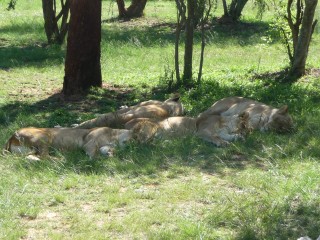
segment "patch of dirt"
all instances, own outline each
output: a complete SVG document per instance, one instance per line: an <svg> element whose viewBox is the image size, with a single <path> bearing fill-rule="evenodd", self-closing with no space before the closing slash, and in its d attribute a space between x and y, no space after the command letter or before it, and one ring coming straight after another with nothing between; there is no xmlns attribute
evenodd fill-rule
<svg viewBox="0 0 320 240"><path fill-rule="evenodd" d="M275 81L282 82L289 81L290 83L290 79L288 79L288 73L289 73L288 69L286 69L281 71L275 72L268 72L260 74L257 74L253 76L253 80L255 79L266 80L266 84L267 86L269 83L267 81ZM320 69L312 68L314 69L307 69L305 75L299 79L292 79L292 81L296 80L303 81L307 81L308 77L313 77L317 78L320 77Z"/></svg>
<svg viewBox="0 0 320 240"><path fill-rule="evenodd" d="M320 77L320 69L316 69L312 68L314 69L307 69L307 76L310 75L308 76L316 77Z"/></svg>
<svg viewBox="0 0 320 240"><path fill-rule="evenodd" d="M23 218L23 220L24 224L27 229L27 234L20 239L22 239L26 240L43 239L47 239L48 237L48 229L50 229L52 233L53 232L61 233L62 232L67 232L70 227L68 224L65 224L62 218L58 213L51 211L46 211L41 213L34 219Z"/></svg>
<svg viewBox="0 0 320 240"><path fill-rule="evenodd" d="M142 18L136 18L127 20L115 18L108 19L102 20L102 23L107 23L105 24L111 23L115 24L115 23L122 27L129 28L139 27L159 28L163 28L168 27L174 29L176 28L176 23L174 22L168 22L161 20L157 18L153 18L147 17L149 18L140 17Z"/></svg>
<svg viewBox="0 0 320 240"><path fill-rule="evenodd" d="M82 205L81 208L83 212L88 213L89 213L93 211L93 206L91 204L87 203L87 204Z"/></svg>

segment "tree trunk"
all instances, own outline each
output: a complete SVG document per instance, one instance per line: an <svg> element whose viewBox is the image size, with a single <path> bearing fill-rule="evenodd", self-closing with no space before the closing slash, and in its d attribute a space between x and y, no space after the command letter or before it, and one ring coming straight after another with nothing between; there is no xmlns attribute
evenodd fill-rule
<svg viewBox="0 0 320 240"><path fill-rule="evenodd" d="M178 9L177 11L177 25L176 30L175 47L175 68L177 84L179 87L180 83L180 76L179 59L179 46L181 30L181 20L182 18L180 13Z"/></svg>
<svg viewBox="0 0 320 240"><path fill-rule="evenodd" d="M195 4L195 0L187 0L187 16L185 30L186 37L185 38L185 45L184 66L184 72L183 77L184 85L187 86L191 81L192 83L192 69L193 49L193 45L194 25L194 16Z"/></svg>
<svg viewBox="0 0 320 240"><path fill-rule="evenodd" d="M302 21L302 25L299 34L299 36L296 48L294 49L293 62L292 66L290 70L290 75L296 77L300 77L305 74L305 66L312 34L314 30L314 28L317 22L313 20L318 0L306 0L305 3L305 7Z"/></svg>
<svg viewBox="0 0 320 240"><path fill-rule="evenodd" d="M129 6L127 10L127 14L132 17L141 17L143 14L144 9L146 5L147 0L132 0L132 2L130 6Z"/></svg>
<svg viewBox="0 0 320 240"><path fill-rule="evenodd" d="M200 84L202 76L202 71L204 59L205 40L204 31L204 21L202 21L201 24L201 47L200 60L198 76L197 83Z"/></svg>
<svg viewBox="0 0 320 240"><path fill-rule="evenodd" d="M68 96L83 93L93 86L101 87L102 85L100 62L100 56L101 48L100 50L101 32L101 0L71 0L70 11L71 13L66 55L65 68L65 74L63 86L63 93Z"/></svg>
<svg viewBox="0 0 320 240"><path fill-rule="evenodd" d="M126 10L124 0L117 0L118 9L119 13L119 18L127 18L125 19L137 18L143 16L143 12L145 8L147 1L148 0L132 0L131 4Z"/></svg>
<svg viewBox="0 0 320 240"><path fill-rule="evenodd" d="M201 49L200 60L198 76L197 84L200 84L201 82L202 75L202 71L204 59L204 51L206 43L205 38L205 24L208 20L212 6L212 4L211 0L209 0L208 3L208 7L206 11L203 15L201 19Z"/></svg>
<svg viewBox="0 0 320 240"><path fill-rule="evenodd" d="M56 9L56 0L42 0L42 4L44 20L45 23L44 26L47 38L49 44L57 43L58 44L62 44L65 38L66 32L67 34L68 25L67 20L68 22L69 8L69 0L66 0L65 3L61 0L61 10L57 16ZM61 17L61 23L60 28L59 30L58 22Z"/></svg>
<svg viewBox="0 0 320 240"><path fill-rule="evenodd" d="M229 8L229 14L228 14L232 19L234 22L239 20L243 9L246 4L248 0L232 0L232 1Z"/></svg>
<svg viewBox="0 0 320 240"><path fill-rule="evenodd" d="M59 31L58 28L57 22L55 21L54 0L42 0L42 4L44 20L45 23L44 26L47 38L49 44L54 43Z"/></svg>
<svg viewBox="0 0 320 240"><path fill-rule="evenodd" d="M119 18L125 18L126 16L126 12L124 0L118 0L116 1L117 3L119 15Z"/></svg>
<svg viewBox="0 0 320 240"><path fill-rule="evenodd" d="M229 15L228 10L228 9L227 5L226 0L222 0L224 12L224 15L222 16L227 17Z"/></svg>

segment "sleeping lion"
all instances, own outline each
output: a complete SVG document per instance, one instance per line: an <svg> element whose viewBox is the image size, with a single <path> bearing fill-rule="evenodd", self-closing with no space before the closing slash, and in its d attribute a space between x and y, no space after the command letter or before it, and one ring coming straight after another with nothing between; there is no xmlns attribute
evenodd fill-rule
<svg viewBox="0 0 320 240"><path fill-rule="evenodd" d="M152 120L154 119L140 118L134 119L125 124L126 129L132 129L134 134L138 141L142 142L146 142L158 136L165 137L182 137L186 135L194 135L204 140L212 143L220 147L228 145L230 141L233 141L238 139L242 139L245 133L246 125L248 114L245 113L240 115L226 116L212 115L207 118L198 120L197 118L187 117L170 117L160 121Z"/></svg>
<svg viewBox="0 0 320 240"><path fill-rule="evenodd" d="M99 152L106 155L111 154L118 143L121 146L132 138L132 131L124 129L113 129L105 127L90 129L57 128L36 128L31 127L27 128L23 128L16 131L6 143L5 150L14 153L27 154L34 154L42 156L44 155L48 155L50 149L69 150L80 148L84 150L91 159Z"/></svg>
<svg viewBox="0 0 320 240"><path fill-rule="evenodd" d="M95 157L99 152L109 156L117 145L121 146L133 139L139 142L146 142L158 135L165 136L182 137L188 134L193 134L204 140L212 143L218 146L226 146L229 142L243 137L246 127L248 114L242 114L240 115L227 116L211 115L205 118L199 119L188 117L170 117L164 120L158 120L146 118L139 118L133 119L125 124L126 129L112 129L108 127L104 127L89 129L63 128L34 128L32 127L20 129L14 133L6 143L5 150L15 153L25 154L48 155L51 149L68 150L82 148L90 158Z"/></svg>
<svg viewBox="0 0 320 240"><path fill-rule="evenodd" d="M126 123L135 118L165 119L171 116L178 116L182 115L184 110L182 105L180 101L179 102L180 97L178 95L163 102L155 100L151 100L143 102L134 106L129 107L118 110L114 112L104 114L94 119L86 121L76 126L75 128L86 129L98 127L102 127L123 128Z"/></svg>
<svg viewBox="0 0 320 240"><path fill-rule="evenodd" d="M200 114L199 113L198 119L205 119L213 115L230 116L243 113L243 112L248 113L248 129L253 130L267 131L271 130L277 132L282 133L291 131L293 128L293 122L291 117L288 112L288 107L289 106L285 105L278 109L260 102L253 100L241 97L227 97L216 102L208 109Z"/></svg>

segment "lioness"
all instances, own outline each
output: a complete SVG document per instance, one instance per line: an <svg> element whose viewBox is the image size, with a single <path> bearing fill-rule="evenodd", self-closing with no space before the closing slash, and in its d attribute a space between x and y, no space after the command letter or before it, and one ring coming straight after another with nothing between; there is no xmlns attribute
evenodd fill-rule
<svg viewBox="0 0 320 240"><path fill-rule="evenodd" d="M125 124L126 129L132 129L137 139L141 142L149 141L151 139L156 136L169 136L180 137L189 134L193 134L204 140L212 143L218 146L226 146L229 142L243 137L248 114L241 114L243 115L224 116L212 115L205 119L200 119L189 117L170 117L164 120L159 121L143 118L134 119Z"/></svg>
<svg viewBox="0 0 320 240"><path fill-rule="evenodd" d="M23 128L15 132L8 141L5 146L5 150L15 153L30 154L46 155L49 153L49 149L52 148L63 150L81 148L92 158L99 152L106 154L111 152L117 144L122 145L132 137L132 131L124 129L113 129L106 127L91 129L56 128L35 128L31 127L29 128Z"/></svg>
<svg viewBox="0 0 320 240"><path fill-rule="evenodd" d="M87 129L97 127L102 127L123 128L125 123L135 118L145 118L160 119L164 119L171 116L178 116L183 114L183 106L179 100L180 96L176 96L176 97L168 99L164 102L153 100L143 102L137 105L126 108L121 109L111 113L107 113L100 116L94 119L86 121L82 123L74 128L80 128Z"/></svg>
<svg viewBox="0 0 320 240"><path fill-rule="evenodd" d="M257 129L261 131L265 131L272 130L280 133L285 132L292 130L293 126L293 122L291 117L288 112L288 107L289 106L285 105L278 109L257 101L241 97L227 97L216 102L208 109L200 114L199 113L198 119L205 119L212 115L231 116L236 114L240 114L244 112L249 113L248 124L248 128L252 130Z"/></svg>

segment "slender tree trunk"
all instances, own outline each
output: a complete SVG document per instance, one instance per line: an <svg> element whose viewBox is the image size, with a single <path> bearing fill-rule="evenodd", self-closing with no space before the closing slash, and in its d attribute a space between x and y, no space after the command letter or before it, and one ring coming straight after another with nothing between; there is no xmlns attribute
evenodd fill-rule
<svg viewBox="0 0 320 240"><path fill-rule="evenodd" d="M86 92L90 87L95 86L101 87L102 85L100 62L100 56L101 48L100 50L101 32L101 0L71 0L70 9L71 13L67 47L67 51L65 65L65 74L63 86L63 93L68 96Z"/></svg>
<svg viewBox="0 0 320 240"><path fill-rule="evenodd" d="M187 15L185 31L186 32L185 45L184 66L184 71L183 78L184 84L185 86L192 81L192 70L193 50L193 45L194 25L194 16L195 4L195 0L187 0Z"/></svg>
<svg viewBox="0 0 320 240"><path fill-rule="evenodd" d="M200 84L201 82L202 75L202 71L204 60L204 51L206 43L205 38L205 24L208 20L212 6L212 4L211 0L209 0L208 3L208 7L206 11L203 15L201 19L201 49L200 62L199 67L198 78L197 83Z"/></svg>
<svg viewBox="0 0 320 240"><path fill-rule="evenodd" d="M298 44L299 33L301 24L302 23L303 13L304 12L302 0L296 0L296 13L294 18L292 15L292 8L293 0L288 0L287 5L287 14L288 15L284 16L290 28L292 37L291 35L293 49L291 49L290 44L290 42L286 32L285 29L282 29L283 35L284 36L291 65L293 64L293 56Z"/></svg>
<svg viewBox="0 0 320 240"><path fill-rule="evenodd" d="M61 9L58 15L57 13L56 4L56 0L42 0L42 4L44 20L45 23L44 26L47 38L49 44L55 43L60 44L62 44L64 40L68 29L68 25L67 20L68 22L69 8L69 0L63 1L61 1ZM61 18L61 24L59 29L59 27L58 22Z"/></svg>
<svg viewBox="0 0 320 240"><path fill-rule="evenodd" d="M179 59L179 46L181 30L181 18L182 18L180 13L178 9L177 11L177 25L176 30L175 47L175 69L176 75L177 85L180 85L180 76Z"/></svg>
<svg viewBox="0 0 320 240"><path fill-rule="evenodd" d="M316 8L318 1L319 0L305 0L305 7L301 27L297 44L295 49L294 50L293 63L291 68L290 73L292 76L299 77L305 74L305 66L312 34L316 25L317 21L313 21Z"/></svg>
<svg viewBox="0 0 320 240"><path fill-rule="evenodd" d="M44 26L47 38L49 44L54 43L59 31L58 28L57 22L55 20L55 7L54 0L42 0L42 4L44 20L45 23Z"/></svg>
<svg viewBox="0 0 320 240"><path fill-rule="evenodd" d="M228 9L227 5L226 0L222 0L224 12L224 15L222 16L227 17L229 15L228 10Z"/></svg>
<svg viewBox="0 0 320 240"><path fill-rule="evenodd" d="M198 76L197 83L200 84L202 76L202 71L204 59L205 40L204 29L204 20L202 20L201 25L201 49L200 60Z"/></svg>

